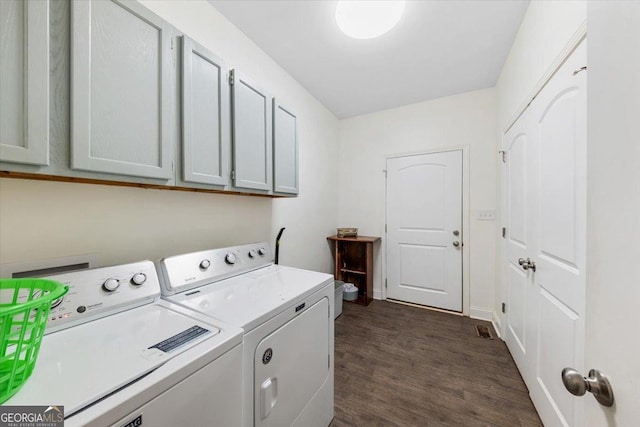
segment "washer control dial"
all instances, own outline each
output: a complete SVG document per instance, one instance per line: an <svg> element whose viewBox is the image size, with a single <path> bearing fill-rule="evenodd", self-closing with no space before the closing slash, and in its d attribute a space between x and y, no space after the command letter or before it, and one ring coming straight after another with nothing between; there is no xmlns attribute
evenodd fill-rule
<svg viewBox="0 0 640 427"><path fill-rule="evenodd" d="M147 279L147 276L143 273L137 273L135 274L134 274L131 280L134 285L139 286L145 283Z"/></svg>
<svg viewBox="0 0 640 427"><path fill-rule="evenodd" d="M210 267L211 263L210 260L206 259L205 259L200 262L199 267L204 270L206 270Z"/></svg>
<svg viewBox="0 0 640 427"><path fill-rule="evenodd" d="M259 255L263 256L267 254L267 249L263 247L259 248L258 251Z"/></svg>
<svg viewBox="0 0 640 427"><path fill-rule="evenodd" d="M255 258L257 255L257 253L255 249L251 249L248 253L249 258Z"/></svg>
<svg viewBox="0 0 640 427"><path fill-rule="evenodd" d="M113 278L109 278L104 282L102 286L104 290L108 292L112 292L114 291L119 287L120 283L118 279Z"/></svg>
<svg viewBox="0 0 640 427"><path fill-rule="evenodd" d="M63 301L64 297L62 297L55 300L51 303L51 309L52 309L60 305Z"/></svg>
<svg viewBox="0 0 640 427"><path fill-rule="evenodd" d="M232 253L228 253L225 257L226 264L227 263L233 265L236 261L236 255Z"/></svg>

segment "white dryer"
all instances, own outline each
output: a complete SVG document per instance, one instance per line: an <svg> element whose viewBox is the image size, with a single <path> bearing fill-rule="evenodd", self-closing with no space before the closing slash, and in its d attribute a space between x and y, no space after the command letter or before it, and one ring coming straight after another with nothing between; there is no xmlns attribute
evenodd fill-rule
<svg viewBox="0 0 640 427"><path fill-rule="evenodd" d="M64 405L65 426L158 426L163 427L240 426L242 421L241 381L242 369L242 330L160 299L160 287L154 264L150 261L69 273L48 277L70 286L69 292L53 304L34 372L19 392L3 405Z"/></svg>
<svg viewBox="0 0 640 427"><path fill-rule="evenodd" d="M327 427L334 415L334 369L333 362L334 340L334 288L332 275L273 264L265 242L179 255L158 262L164 298L224 322L244 329L243 384L244 426L301 427Z"/></svg>

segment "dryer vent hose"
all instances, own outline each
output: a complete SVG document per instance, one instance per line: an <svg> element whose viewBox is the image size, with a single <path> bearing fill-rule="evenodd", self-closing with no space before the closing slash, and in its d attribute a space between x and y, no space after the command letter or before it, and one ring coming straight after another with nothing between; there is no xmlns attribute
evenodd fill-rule
<svg viewBox="0 0 640 427"><path fill-rule="evenodd" d="M275 246L275 256L274 263L277 265L279 262L279 251L280 239L285 229L284 227L280 229L276 239Z"/></svg>

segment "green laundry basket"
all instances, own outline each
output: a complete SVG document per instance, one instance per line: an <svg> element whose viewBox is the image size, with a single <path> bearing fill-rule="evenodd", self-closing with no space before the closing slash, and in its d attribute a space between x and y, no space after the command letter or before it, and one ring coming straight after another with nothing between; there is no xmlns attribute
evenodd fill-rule
<svg viewBox="0 0 640 427"><path fill-rule="evenodd" d="M16 393L29 377L33 371L45 328L52 302L62 297L68 291L68 287L56 281L41 279L0 279L0 405Z"/></svg>

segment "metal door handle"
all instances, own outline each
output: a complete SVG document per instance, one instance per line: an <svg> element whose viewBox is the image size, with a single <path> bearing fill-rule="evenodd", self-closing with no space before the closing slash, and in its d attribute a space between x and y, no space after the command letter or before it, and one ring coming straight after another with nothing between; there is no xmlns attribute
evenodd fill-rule
<svg viewBox="0 0 640 427"><path fill-rule="evenodd" d="M611 385L606 376L596 369L590 369L588 377L584 377L576 370L572 368L564 368L562 371L562 380L565 387L571 394L578 396L583 396L588 391L592 393L597 401L602 405L610 408L614 402L614 397Z"/></svg>
<svg viewBox="0 0 640 427"><path fill-rule="evenodd" d="M458 247L460 246L460 242L458 241L454 241L453 244L453 246L457 248Z"/></svg>
<svg viewBox="0 0 640 427"><path fill-rule="evenodd" d="M519 265L525 270L529 270L530 269L535 272L536 270L536 266L535 262L528 258L526 260L523 258L519 258L518 261Z"/></svg>

